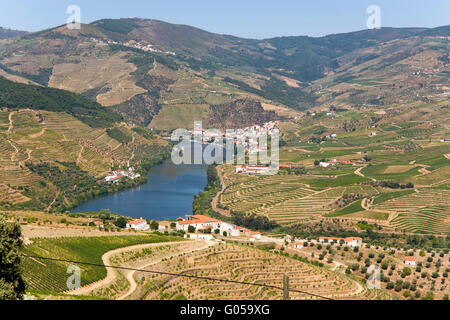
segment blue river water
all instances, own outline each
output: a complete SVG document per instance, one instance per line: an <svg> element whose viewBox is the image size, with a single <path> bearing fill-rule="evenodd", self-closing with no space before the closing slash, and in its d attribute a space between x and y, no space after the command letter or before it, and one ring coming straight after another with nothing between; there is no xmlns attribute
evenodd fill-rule
<svg viewBox="0 0 450 320"><path fill-rule="evenodd" d="M194 196L203 190L207 183L207 165L175 165L170 162L152 168L148 174L147 179L147 183L138 187L95 199L76 208L71 212L94 212L103 209L108 209L112 212L128 216L159 220L170 219L175 219L192 213L192 203Z"/></svg>

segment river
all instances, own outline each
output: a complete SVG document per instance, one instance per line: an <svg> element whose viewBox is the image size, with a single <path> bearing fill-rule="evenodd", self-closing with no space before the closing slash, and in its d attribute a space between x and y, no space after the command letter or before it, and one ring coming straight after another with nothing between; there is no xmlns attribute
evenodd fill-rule
<svg viewBox="0 0 450 320"><path fill-rule="evenodd" d="M84 204L71 211L74 212L94 212L104 209L108 209L112 212L128 216L159 220L170 219L175 219L192 213L192 203L194 196L203 190L207 183L207 165L175 165L170 162L156 166L150 170L147 176L147 183L135 188L98 198Z"/></svg>

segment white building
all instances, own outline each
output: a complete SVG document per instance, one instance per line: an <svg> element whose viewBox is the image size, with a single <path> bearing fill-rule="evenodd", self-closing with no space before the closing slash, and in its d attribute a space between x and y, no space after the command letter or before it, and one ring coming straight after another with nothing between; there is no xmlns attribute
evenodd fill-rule
<svg viewBox="0 0 450 320"><path fill-rule="evenodd" d="M132 220L127 222L126 228L133 229L137 231L144 231L149 229L149 225L148 225L146 220L141 218L142 219Z"/></svg>
<svg viewBox="0 0 450 320"><path fill-rule="evenodd" d="M179 218L176 224L176 229L185 231L185 232L189 231L189 227L191 226L195 228L195 231L202 230L211 230L211 234L214 234L218 229L220 235L224 235L225 231L227 236L236 237L244 236L253 237L257 240L261 239L261 234L258 232L253 232L246 228L240 227L230 223L226 222L210 217L202 215L189 215L184 221Z"/></svg>
<svg viewBox="0 0 450 320"><path fill-rule="evenodd" d="M319 165L321 167L326 168L330 166L332 164L325 162L320 162Z"/></svg>
<svg viewBox="0 0 450 320"><path fill-rule="evenodd" d="M356 247L360 247L362 244L362 238L356 237L349 237L344 239L345 243L347 246Z"/></svg>
<svg viewBox="0 0 450 320"><path fill-rule="evenodd" d="M221 225L222 222L220 220L202 215L195 215L191 216L186 216L189 218L188 219L181 221L177 221L176 225L176 229L179 230L188 231L190 225L191 226L192 226L197 230L211 229L213 231L217 229L220 229Z"/></svg>
<svg viewBox="0 0 450 320"><path fill-rule="evenodd" d="M103 221L97 220L93 222L95 226L100 228L104 228L104 224Z"/></svg>
<svg viewBox="0 0 450 320"><path fill-rule="evenodd" d="M407 256L406 258L405 256L404 263L405 265L416 266L416 261L415 257L411 256Z"/></svg>
<svg viewBox="0 0 450 320"><path fill-rule="evenodd" d="M342 241L346 241L342 238L332 237L319 237L319 242L322 243L335 243L333 242L339 243L342 239Z"/></svg>
<svg viewBox="0 0 450 320"><path fill-rule="evenodd" d="M258 232L251 232L251 236L253 236L256 240L260 240L261 238L261 234Z"/></svg>
<svg viewBox="0 0 450 320"><path fill-rule="evenodd" d="M297 243L293 243L295 244L293 245L295 249L299 249L303 248L304 244L303 242L295 242Z"/></svg>

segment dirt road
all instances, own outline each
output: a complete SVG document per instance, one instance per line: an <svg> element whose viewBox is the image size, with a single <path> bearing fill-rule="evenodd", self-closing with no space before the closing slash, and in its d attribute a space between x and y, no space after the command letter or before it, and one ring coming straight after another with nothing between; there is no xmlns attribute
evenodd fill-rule
<svg viewBox="0 0 450 320"><path fill-rule="evenodd" d="M130 284L130 287L128 291L124 295L120 296L117 300L123 300L125 299L129 296L136 290L137 286L137 284L134 278L136 271L129 270L124 273L124 274L127 280ZM203 245L199 246L198 248L192 249L193 250L182 252L185 253L189 253L201 250L203 250L209 247L217 244L217 242L211 241L202 241ZM162 258L151 262L150 264L142 265L144 266L139 266L139 269L144 269L161 262ZM178 256L181 253L177 253Z"/></svg>
<svg viewBox="0 0 450 320"><path fill-rule="evenodd" d="M113 268L107 268L107 276L103 279L85 286L84 287L66 292L67 294L74 295L89 295L93 291L101 288L105 288L114 283L117 277L117 271ZM105 265L110 265L110 259L116 255L128 251L151 248L168 245L186 244L190 242L184 241L177 242L168 242L158 243L144 244L121 248L106 252L102 257L102 260ZM136 290L137 285L133 277L135 272L126 270L124 274L130 284L130 288L126 294L122 295L119 299L124 299ZM212 245L217 244L217 242L211 243L213 242L199 241L190 241L193 243L201 242L201 246L181 252L182 253L187 253L198 250L202 250ZM162 258L154 261L150 264L142 266L138 266L135 268L141 269L160 262ZM178 251L176 255L180 254Z"/></svg>
<svg viewBox="0 0 450 320"><path fill-rule="evenodd" d="M211 205L213 210L220 213L222 215L227 216L231 216L231 212L228 210L223 209L218 207L218 203L221 195L222 195L226 188L220 168L216 168L217 173L220 181L221 187L221 189L213 199L212 198Z"/></svg>
<svg viewBox="0 0 450 320"><path fill-rule="evenodd" d="M360 167L354 171L354 175L355 174L361 177L366 177L362 172L361 174L361 170L366 167ZM376 182L376 179L370 178L372 181Z"/></svg>

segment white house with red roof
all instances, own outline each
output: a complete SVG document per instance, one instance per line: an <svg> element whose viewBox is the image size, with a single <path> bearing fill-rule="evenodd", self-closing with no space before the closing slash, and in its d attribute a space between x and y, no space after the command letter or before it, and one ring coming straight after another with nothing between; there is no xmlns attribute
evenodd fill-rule
<svg viewBox="0 0 450 320"><path fill-rule="evenodd" d="M189 215L188 214L187 219L181 221L177 221L176 225L176 229L179 230L188 231L189 226L193 226L196 230L203 230L212 229L210 230L220 229L220 225L221 221L220 220L202 215Z"/></svg>
<svg viewBox="0 0 450 320"><path fill-rule="evenodd" d="M347 246L356 247L360 247L362 244L362 238L358 237L348 237L344 239L345 243Z"/></svg>
<svg viewBox="0 0 450 320"><path fill-rule="evenodd" d="M142 218L134 220L132 220L128 221L126 227L126 228L131 229L133 229L137 231L144 231L149 229L150 228L146 220Z"/></svg>
<svg viewBox="0 0 450 320"><path fill-rule="evenodd" d="M341 243L342 240L345 244L346 245L352 247L360 247L362 244L362 238L358 237L349 237L345 238L331 237L319 237L319 242L322 243Z"/></svg>
<svg viewBox="0 0 450 320"><path fill-rule="evenodd" d="M211 233L214 233L217 228L222 236L226 231L226 236L238 237L242 235L252 237L256 240L260 240L262 235L258 232L253 232L249 229L234 225L230 223L226 222L210 217L202 215L187 215L185 219L181 220L177 219L176 225L176 229L179 230L188 231L189 226L193 226L196 231L205 230L211 230Z"/></svg>
<svg viewBox="0 0 450 320"><path fill-rule="evenodd" d="M296 249L300 249L304 247L304 243L302 242L295 242L293 245L294 248Z"/></svg>
<svg viewBox="0 0 450 320"><path fill-rule="evenodd" d="M319 237L319 242L322 243L335 243L333 242L339 243L342 239L344 242L344 239L343 238L333 237Z"/></svg>
<svg viewBox="0 0 450 320"><path fill-rule="evenodd" d="M261 233L259 232L253 232L255 231L251 232L251 236L255 238L256 240L260 240L261 238Z"/></svg>
<svg viewBox="0 0 450 320"><path fill-rule="evenodd" d="M416 260L414 256L406 256L404 260L404 264L407 265L416 266Z"/></svg>
<svg viewBox="0 0 450 320"><path fill-rule="evenodd" d="M99 220L96 220L93 222L95 226L100 228L104 228L104 224L103 221Z"/></svg>

